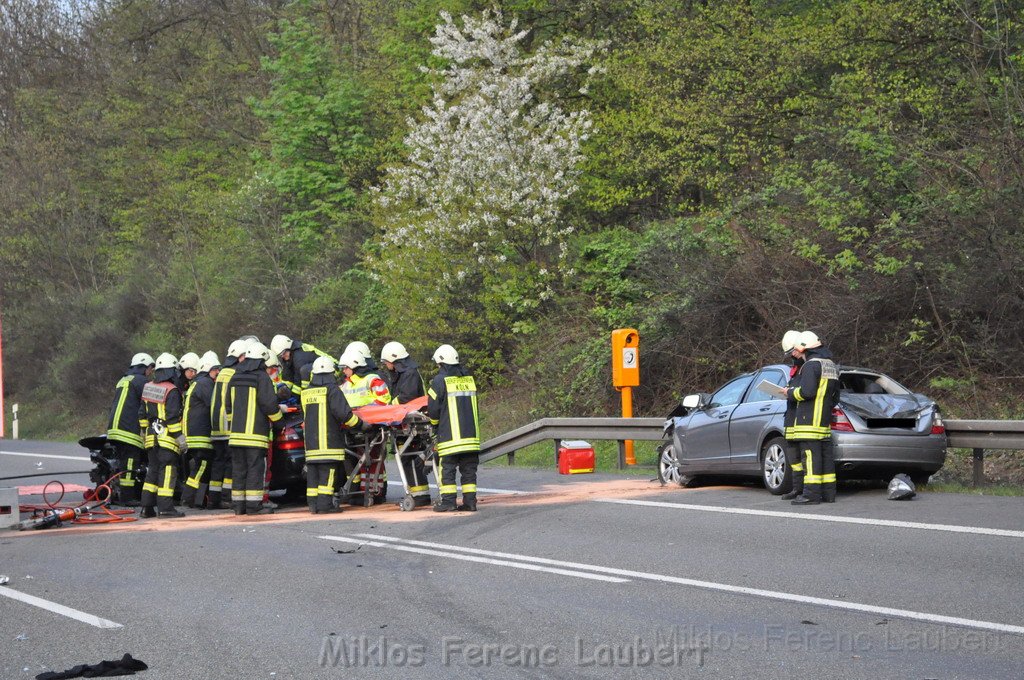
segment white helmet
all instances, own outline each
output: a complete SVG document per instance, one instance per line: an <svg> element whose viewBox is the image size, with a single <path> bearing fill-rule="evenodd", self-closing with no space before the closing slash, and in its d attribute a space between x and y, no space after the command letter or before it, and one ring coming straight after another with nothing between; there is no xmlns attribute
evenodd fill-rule
<svg viewBox="0 0 1024 680"><path fill-rule="evenodd" d="M227 352L227 356L237 358L246 353L247 343L246 341L239 339L234 341L230 344Z"/></svg>
<svg viewBox="0 0 1024 680"><path fill-rule="evenodd" d="M809 349L821 347L822 343L817 335L811 331L804 331L800 336L797 346L802 349Z"/></svg>
<svg viewBox="0 0 1024 680"><path fill-rule="evenodd" d="M264 345L257 340L248 341L245 353L247 359L261 359L266 362L269 362L272 356L270 350Z"/></svg>
<svg viewBox="0 0 1024 680"><path fill-rule="evenodd" d="M166 352L159 355L156 360L154 368L157 370L173 368L178 368L178 360L171 354Z"/></svg>
<svg viewBox="0 0 1024 680"><path fill-rule="evenodd" d="M366 366L366 359L358 349L359 348L352 349L351 344L347 350L341 355L338 361L339 365L353 369Z"/></svg>
<svg viewBox="0 0 1024 680"><path fill-rule="evenodd" d="M179 358L179 367L183 370L191 369L192 370L199 371L201 367L201 361L199 356L194 352L188 352Z"/></svg>
<svg viewBox="0 0 1024 680"><path fill-rule="evenodd" d="M220 361L216 353L212 351L208 351L202 356L201 361L200 372L208 372L220 365Z"/></svg>
<svg viewBox="0 0 1024 680"><path fill-rule="evenodd" d="M789 356L793 349L798 345L802 335L802 333L795 330L788 330L784 335L781 344L784 355Z"/></svg>
<svg viewBox="0 0 1024 680"><path fill-rule="evenodd" d="M342 354L342 356L351 351L356 351L365 359L369 359L373 357L367 344L360 341L355 341L350 343L349 343ZM365 362L361 365L366 365Z"/></svg>
<svg viewBox="0 0 1024 680"><path fill-rule="evenodd" d="M396 341L392 341L385 344L382 349L380 357L381 361L393 362L402 359L407 358L409 354L404 345Z"/></svg>
<svg viewBox="0 0 1024 680"><path fill-rule="evenodd" d="M266 367L280 367L281 365L280 361L277 355L275 355L271 352L269 357L266 361Z"/></svg>
<svg viewBox="0 0 1024 680"><path fill-rule="evenodd" d="M153 358L149 354L145 353L137 353L132 357L131 361L130 366L135 366L140 365L151 366L155 363Z"/></svg>
<svg viewBox="0 0 1024 680"><path fill-rule="evenodd" d="M292 339L284 335L278 334L273 337L270 345L270 349L273 354L279 356L286 350L290 349L293 343Z"/></svg>
<svg viewBox="0 0 1024 680"><path fill-rule="evenodd" d="M453 365L459 364L459 357L457 352L451 345L445 344L437 348L433 356L433 360L435 363Z"/></svg>
<svg viewBox="0 0 1024 680"><path fill-rule="evenodd" d="M321 374L334 373L335 369L335 362L331 357L321 356L316 359L312 364L311 373L314 374Z"/></svg>

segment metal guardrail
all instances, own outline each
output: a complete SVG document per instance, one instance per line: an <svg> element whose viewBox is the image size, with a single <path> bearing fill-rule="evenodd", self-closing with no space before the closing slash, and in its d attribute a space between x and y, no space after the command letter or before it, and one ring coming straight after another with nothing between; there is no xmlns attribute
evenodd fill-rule
<svg viewBox="0 0 1024 680"><path fill-rule="evenodd" d="M483 443L481 447L481 463L506 455L510 465L514 464L515 451L546 440L558 441L565 439L611 440L620 442L620 468L623 457L622 443L626 440L661 441L665 418L545 418L498 436ZM974 467L974 483L977 487L984 483L984 453L986 449L1024 450L1024 420L946 420L945 424L949 447L973 449Z"/></svg>

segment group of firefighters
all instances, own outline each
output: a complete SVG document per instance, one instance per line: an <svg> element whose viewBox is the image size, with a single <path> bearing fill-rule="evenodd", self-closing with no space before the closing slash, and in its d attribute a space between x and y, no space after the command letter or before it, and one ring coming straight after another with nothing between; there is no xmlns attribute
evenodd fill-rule
<svg viewBox="0 0 1024 680"><path fill-rule="evenodd" d="M787 456L793 479L792 490L781 497L795 505L806 505L836 502L836 471L834 451L831 439L832 412L838 402L839 390L839 374L830 351L814 332L790 330L785 333L781 343L785 357L793 362L786 392L787 407L784 417Z"/></svg>
<svg viewBox="0 0 1024 680"><path fill-rule="evenodd" d="M400 342L389 342L381 349L379 369L366 343L352 341L337 360L310 344L277 334L268 348L253 335L232 342L222 363L215 352L158 355L136 353L125 376L118 380L106 437L117 453L120 503L139 506L141 517L183 517L173 501L180 467L187 471L180 502L188 508L222 509L228 501L236 515L272 513L275 506L264 500L268 448L290 402L302 405L305 454L307 506L312 513L341 512L335 500L341 474L356 482L360 481L349 439L374 429L352 410L375 405L404 404L425 396L438 459L440 500L432 506L435 511L476 510L476 482L480 443L476 384L451 345L440 345L432 355L439 372L426 387L415 362ZM422 457L402 457L415 507L432 504ZM456 504L461 481L462 505ZM137 477L145 462L145 479Z"/></svg>

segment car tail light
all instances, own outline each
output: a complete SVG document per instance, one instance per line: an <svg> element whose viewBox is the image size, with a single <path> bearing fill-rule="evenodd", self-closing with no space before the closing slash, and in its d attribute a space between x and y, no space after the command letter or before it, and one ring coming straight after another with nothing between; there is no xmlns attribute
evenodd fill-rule
<svg viewBox="0 0 1024 680"><path fill-rule="evenodd" d="M833 431L844 432L855 432L854 428L850 420L840 407L835 407L832 412L832 419L831 428Z"/></svg>
<svg viewBox="0 0 1024 680"><path fill-rule="evenodd" d="M278 441L275 448L278 450L293 450L302 449L305 443L301 440L290 440Z"/></svg>
<svg viewBox="0 0 1024 680"><path fill-rule="evenodd" d="M938 412L935 412L933 416L932 428L930 434L936 435L939 434L945 434L946 430L945 429L944 424Z"/></svg>

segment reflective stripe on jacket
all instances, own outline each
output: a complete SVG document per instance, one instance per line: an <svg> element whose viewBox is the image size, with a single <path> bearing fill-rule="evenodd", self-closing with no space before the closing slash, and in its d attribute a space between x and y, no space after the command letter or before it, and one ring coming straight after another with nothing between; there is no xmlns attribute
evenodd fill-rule
<svg viewBox="0 0 1024 680"><path fill-rule="evenodd" d="M337 384L333 375L325 374L313 375L309 386L302 391L301 398L304 417L303 427L306 462L345 460L345 435L342 428L355 426L360 420L352 411L344 395Z"/></svg>
<svg viewBox="0 0 1024 680"><path fill-rule="evenodd" d="M792 441L823 440L831 438L832 409L837 405L839 391L838 370L831 358L831 353L825 348L807 349L805 362L797 374L795 379L797 386L789 393L788 402L795 405L795 415L792 426L786 428L785 437Z"/></svg>
<svg viewBox="0 0 1024 680"><path fill-rule="evenodd" d="M263 360L247 359L240 363L230 381L225 408L230 415L229 445L237 447L266 448L270 444L271 423L276 422L282 418L272 381L265 369Z"/></svg>
<svg viewBox="0 0 1024 680"><path fill-rule="evenodd" d="M189 449L212 449L211 435L212 431L211 414L211 404L214 388L214 382L207 372L197 374L186 392L184 407L184 432Z"/></svg>
<svg viewBox="0 0 1024 680"><path fill-rule="evenodd" d="M130 368L127 374L119 380L115 388L116 392L114 401L111 407L108 422L107 439L114 441L118 441L141 448L144 446L143 433L144 427L140 418L141 398L143 387L148 381L145 372L146 368L142 366Z"/></svg>

